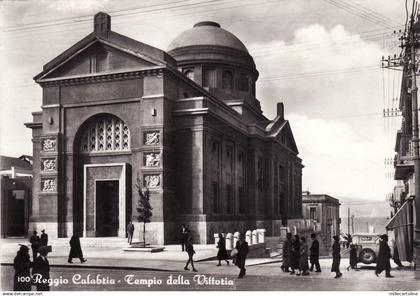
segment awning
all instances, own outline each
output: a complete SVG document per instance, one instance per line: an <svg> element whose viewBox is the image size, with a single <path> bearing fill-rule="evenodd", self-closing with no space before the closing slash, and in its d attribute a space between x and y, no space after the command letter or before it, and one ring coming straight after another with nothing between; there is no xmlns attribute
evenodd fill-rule
<svg viewBox="0 0 420 296"><path fill-rule="evenodd" d="M414 232L413 221L413 200L409 199L402 205L396 213L390 220L386 226L385 226L387 230L393 230L395 239L395 246L397 247L400 260L407 261L411 262L413 258L413 236Z"/></svg>
<svg viewBox="0 0 420 296"><path fill-rule="evenodd" d="M413 199L409 199L404 202L404 203L398 210L385 227L388 230L392 230L396 228L408 226L413 226L412 211L412 205Z"/></svg>

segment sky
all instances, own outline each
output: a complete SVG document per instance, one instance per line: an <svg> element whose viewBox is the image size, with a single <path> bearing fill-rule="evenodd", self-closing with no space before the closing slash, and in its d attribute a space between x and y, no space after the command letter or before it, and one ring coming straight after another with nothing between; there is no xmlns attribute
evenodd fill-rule
<svg viewBox="0 0 420 296"><path fill-rule="evenodd" d="M110 14L112 18L112 30L164 50L176 36L201 21L210 20L220 23L222 27L237 36L245 45L254 59L260 75L257 84L257 97L260 101L266 117L274 119L276 102L285 102L285 116L290 122L303 164L303 189L315 193L323 193L340 198L351 198L372 204L376 201L383 202L394 186L392 165L385 165L384 159L394 158L395 133L400 127L400 117L383 117L383 108L397 108L401 79L401 72L381 68L381 57L400 53L398 29L403 29L406 21L405 0L177 0L154 1L76 0L54 0L12 1L2 0L0 4L0 97L0 155L16 156L32 153L31 131L22 124L32 121L31 112L41 111L42 93L40 87L31 79L42 70L42 66L93 30L93 15L100 11Z"/></svg>

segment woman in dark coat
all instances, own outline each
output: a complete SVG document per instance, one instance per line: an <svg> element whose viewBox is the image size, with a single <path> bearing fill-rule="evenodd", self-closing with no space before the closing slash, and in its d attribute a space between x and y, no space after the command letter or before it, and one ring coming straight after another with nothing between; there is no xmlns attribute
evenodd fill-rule
<svg viewBox="0 0 420 296"><path fill-rule="evenodd" d="M247 255L249 251L249 247L247 242L244 239L244 235L240 234L239 240L236 244L235 248L237 251L235 263L236 265L240 270L240 272L238 278L242 278L245 276L246 272L245 266L246 260Z"/></svg>
<svg viewBox="0 0 420 296"><path fill-rule="evenodd" d="M291 266L292 272L291 270L290 274L294 274L296 269L297 271L299 268L300 249L300 242L298 234L297 236L296 234L292 242L291 255Z"/></svg>
<svg viewBox="0 0 420 296"><path fill-rule="evenodd" d="M308 260L308 248L307 246L305 237L302 236L300 239L300 248L299 267L299 274L296 275L298 275L302 274L303 275L309 275L309 270L308 272L309 267Z"/></svg>
<svg viewBox="0 0 420 296"><path fill-rule="evenodd" d="M15 271L14 278L14 286L13 291L31 291L31 284L32 280L31 279L30 268L32 265L29 254L29 247L22 245L21 246L14 260L14 267Z"/></svg>
<svg viewBox="0 0 420 296"><path fill-rule="evenodd" d="M184 266L184 270L189 270L188 267L189 263L190 265L190 262L194 272L198 271L194 268L193 256L195 253L192 242L192 240L191 236L188 236L187 240L185 242L185 249L188 255L188 260L185 267Z"/></svg>
<svg viewBox="0 0 420 296"><path fill-rule="evenodd" d="M73 235L70 241L70 247L71 247L68 259L68 263L72 263L72 259L75 258L79 258L81 263L83 263L87 261L83 256L82 249L81 250L80 240L78 236L77 235Z"/></svg>
<svg viewBox="0 0 420 296"><path fill-rule="evenodd" d="M229 265L229 261L227 260L229 257L226 248L226 243L225 239L221 233L219 233L219 240L217 246L218 249L217 258L219 261L220 262L216 265L219 266L221 266L221 261L224 260L226 261L227 265Z"/></svg>
<svg viewBox="0 0 420 296"><path fill-rule="evenodd" d="M333 259L331 271L336 273L336 276L333 278L340 278L342 275L339 268L340 267L340 263L341 257L340 252L341 250L339 242L339 237L337 236L335 236L333 237L334 241L332 248L332 253Z"/></svg>
<svg viewBox="0 0 420 296"><path fill-rule="evenodd" d="M388 236L384 234L384 235L381 236L381 241L380 241L376 267L375 274L377 277L384 269L386 273L386 277L390 278L393 277L390 273L391 267L390 263L391 253L390 248L388 245Z"/></svg>
<svg viewBox="0 0 420 296"><path fill-rule="evenodd" d="M292 241L292 237L291 233L287 233L286 236L286 241L283 242L282 257L283 260L281 268L284 272L290 272L289 267L290 269L291 263L291 253Z"/></svg>
<svg viewBox="0 0 420 296"><path fill-rule="evenodd" d="M351 243L350 245L349 260L349 267L347 269L348 271L351 267L351 269L357 269L358 258L357 257L357 249L355 245Z"/></svg>

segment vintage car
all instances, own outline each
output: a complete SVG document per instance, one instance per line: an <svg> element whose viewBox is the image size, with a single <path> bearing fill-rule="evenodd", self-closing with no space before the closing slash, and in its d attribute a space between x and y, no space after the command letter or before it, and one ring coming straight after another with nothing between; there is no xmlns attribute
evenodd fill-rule
<svg viewBox="0 0 420 296"><path fill-rule="evenodd" d="M358 255L358 261L362 263L367 264L375 263L378 254L380 238L381 234L375 233L360 233L352 235L352 243L356 246ZM390 247L392 251L392 247L390 246Z"/></svg>

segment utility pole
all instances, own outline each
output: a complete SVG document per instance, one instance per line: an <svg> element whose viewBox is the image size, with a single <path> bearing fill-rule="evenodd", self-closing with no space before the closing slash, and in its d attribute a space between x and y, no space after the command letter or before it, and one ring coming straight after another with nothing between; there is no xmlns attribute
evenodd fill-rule
<svg viewBox="0 0 420 296"><path fill-rule="evenodd" d="M348 234L350 234L350 209L348 206Z"/></svg>
<svg viewBox="0 0 420 296"><path fill-rule="evenodd" d="M414 23L414 16L412 13L410 20L410 24L408 36L409 37L410 55L411 85L412 118L412 133L413 153L414 171L415 193L416 225L415 226L414 245L415 249L416 263L415 278L420 278L420 166L419 143L418 114L417 88L416 77L417 66L416 65L416 47L418 46L417 35L420 31L419 22Z"/></svg>
<svg viewBox="0 0 420 296"><path fill-rule="evenodd" d="M355 214L351 215L351 227L352 231L351 234L354 234L354 215Z"/></svg>

